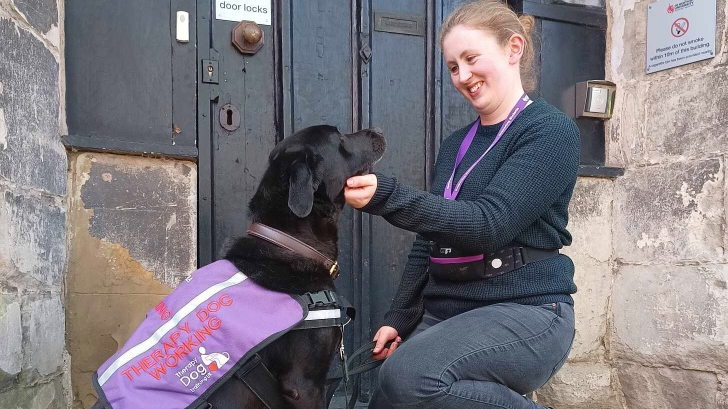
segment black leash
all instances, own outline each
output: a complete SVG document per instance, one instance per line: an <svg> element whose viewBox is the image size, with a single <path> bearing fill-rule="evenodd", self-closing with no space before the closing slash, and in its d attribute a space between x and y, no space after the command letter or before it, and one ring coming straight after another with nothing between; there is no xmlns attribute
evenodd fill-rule
<svg viewBox="0 0 728 409"><path fill-rule="evenodd" d="M372 351L376 344L375 340L364 344L347 358L343 346L343 327L342 330L342 345L340 351L340 356L342 360L342 377L332 378L332 382L338 383L342 378L344 382L344 397L347 404L347 409L353 409L358 399L358 393L352 393L351 397L347 399L348 383L352 377L355 385L359 375L363 373L376 368L384 362L384 359L376 360L373 357ZM392 342L385 343L385 347L390 347ZM358 366L353 367L357 359L359 359Z"/></svg>
<svg viewBox="0 0 728 409"><path fill-rule="evenodd" d="M362 357L358 366L353 368L348 368L348 373L350 376L357 375L375 368L383 363L385 359L377 360L373 358L372 350L376 345L376 341L371 341L359 347L349 358L349 363L353 364L354 359ZM386 348L390 348L392 341L385 343ZM366 353L368 355L363 356Z"/></svg>

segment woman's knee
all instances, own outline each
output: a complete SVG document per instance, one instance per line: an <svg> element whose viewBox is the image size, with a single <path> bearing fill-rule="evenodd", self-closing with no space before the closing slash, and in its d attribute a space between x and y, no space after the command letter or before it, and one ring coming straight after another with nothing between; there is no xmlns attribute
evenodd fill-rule
<svg viewBox="0 0 728 409"><path fill-rule="evenodd" d="M380 368L379 373L379 393L383 393L387 400L394 405L401 406L416 405L431 398L435 395L440 392L437 380L427 375L426 371L420 370L423 368L413 368L413 363L403 357L404 354L395 353L388 358Z"/></svg>

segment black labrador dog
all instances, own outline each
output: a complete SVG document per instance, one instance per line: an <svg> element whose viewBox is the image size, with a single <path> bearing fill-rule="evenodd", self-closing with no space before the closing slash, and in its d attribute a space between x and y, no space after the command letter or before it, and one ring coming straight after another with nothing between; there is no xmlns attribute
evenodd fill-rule
<svg viewBox="0 0 728 409"><path fill-rule="evenodd" d="M383 155L386 143L380 130L368 129L351 134L342 134L335 127L322 125L302 129L279 143L270 154L268 167L249 205L250 221L264 224L292 236L314 248L332 260L337 257L339 220L345 203L343 193L346 180L351 176L365 174ZM331 360L340 342L341 334L337 327L322 328L291 331L258 352L262 361L279 383L279 391L288 407L294 409L325 409L327 405L325 383ZM271 290L293 294L297 294L335 288L329 269L319 262L255 237L245 236L233 241L223 256L256 283ZM232 377L206 400L216 409L262 409L267 408L242 381ZM103 408L99 400L92 409Z"/></svg>

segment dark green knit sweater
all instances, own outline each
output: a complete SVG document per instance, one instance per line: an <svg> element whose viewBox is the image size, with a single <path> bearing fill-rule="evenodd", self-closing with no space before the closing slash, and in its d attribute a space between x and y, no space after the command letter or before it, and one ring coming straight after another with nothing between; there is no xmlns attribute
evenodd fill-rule
<svg viewBox="0 0 728 409"><path fill-rule="evenodd" d="M562 255L533 263L495 278L460 283L437 281L428 276L430 240L446 245L458 247L472 254L489 253L509 244L546 249L558 249L571 244L571 236L567 229L568 207L576 180L579 161L579 131L573 121L543 100L537 100L527 107L516 119L498 143L474 169L464 183L456 200L451 202L443 197L444 187L451 174L458 149L471 125L458 130L442 142L435 168L431 193L401 185L394 179L378 174L378 187L371 201L361 211L382 216L393 225L418 234L411 251L395 298L383 324L396 328L402 337L408 335L418 323L425 308L437 317L445 319L480 306L503 302L535 305L554 302L574 303L571 295L577 291L573 281L574 265L568 256ZM471 146L457 170L455 182L492 142L501 124L479 127Z"/></svg>

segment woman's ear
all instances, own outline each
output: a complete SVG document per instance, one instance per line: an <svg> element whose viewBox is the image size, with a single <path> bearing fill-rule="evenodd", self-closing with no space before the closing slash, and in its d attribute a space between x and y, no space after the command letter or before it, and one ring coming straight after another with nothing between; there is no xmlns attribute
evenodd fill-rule
<svg viewBox="0 0 728 409"><path fill-rule="evenodd" d="M522 36L517 34L513 34L510 38L508 43L509 63L511 64L515 64L519 62L523 54L525 46L525 42Z"/></svg>

